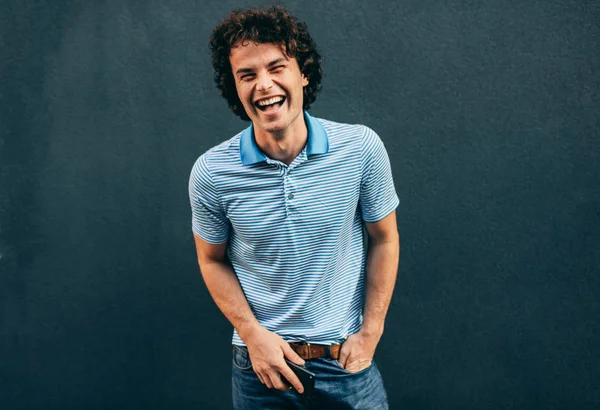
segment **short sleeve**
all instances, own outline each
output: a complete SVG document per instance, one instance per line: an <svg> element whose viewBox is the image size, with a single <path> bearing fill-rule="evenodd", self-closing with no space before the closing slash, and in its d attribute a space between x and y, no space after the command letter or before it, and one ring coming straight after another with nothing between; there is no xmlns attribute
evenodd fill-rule
<svg viewBox="0 0 600 410"><path fill-rule="evenodd" d="M205 154L197 160L192 169L189 182L189 194L192 213L192 229L195 235L207 242L214 244L218 244L227 242L229 235L230 224L226 216L206 160Z"/></svg>
<svg viewBox="0 0 600 410"><path fill-rule="evenodd" d="M389 158L382 141L374 131L365 126L365 133L362 142L361 153L362 163L361 172L362 170L360 193L359 201L362 215L362 219L366 222L376 222L381 220L395 210L399 203L399 200L395 190Z"/></svg>

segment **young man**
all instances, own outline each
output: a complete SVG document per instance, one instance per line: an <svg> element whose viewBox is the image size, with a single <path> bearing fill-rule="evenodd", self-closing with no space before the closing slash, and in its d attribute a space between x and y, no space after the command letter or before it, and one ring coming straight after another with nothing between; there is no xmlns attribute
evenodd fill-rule
<svg viewBox="0 0 600 410"><path fill-rule="evenodd" d="M235 409L300 408L308 403L319 408L387 409L387 399L380 374L372 359L384 327L384 321L395 283L399 254L399 240L394 213L399 201L394 189L388 157L380 138L366 126L342 124L312 117L306 112L321 86L321 59L305 25L280 7L234 11L212 31L211 43L215 81L233 112L251 123L250 127L202 155L192 168L189 189L193 218L193 228L200 269L214 301L234 327L232 383ZM316 383L309 393L284 359L305 367L316 375ZM368 251L364 247L363 226L368 234Z"/></svg>

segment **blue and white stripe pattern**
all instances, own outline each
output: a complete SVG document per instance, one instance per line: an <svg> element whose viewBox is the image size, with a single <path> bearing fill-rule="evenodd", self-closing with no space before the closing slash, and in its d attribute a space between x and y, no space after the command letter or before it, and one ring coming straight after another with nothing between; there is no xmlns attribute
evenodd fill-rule
<svg viewBox="0 0 600 410"><path fill-rule="evenodd" d="M394 211L399 202L394 187L388 156L381 140L371 129L361 125L348 125L311 117L304 112L309 135L306 147L289 166L265 156L255 143L252 126L232 138L209 150L196 161L190 176L189 191L192 210L192 225L194 234L211 244L229 242L229 257L251 308L260 323L289 341L298 340L324 344L338 343L360 329L364 301L365 251L363 245L362 223L379 221ZM234 330L233 344L245 345Z"/></svg>

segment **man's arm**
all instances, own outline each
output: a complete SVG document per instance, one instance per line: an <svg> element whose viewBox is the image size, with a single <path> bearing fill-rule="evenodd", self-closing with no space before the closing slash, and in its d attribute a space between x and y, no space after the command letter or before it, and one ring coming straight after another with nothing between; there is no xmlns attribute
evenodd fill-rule
<svg viewBox="0 0 600 410"><path fill-rule="evenodd" d="M365 224L369 238L369 246L367 255L366 278L366 287L365 302L362 327L356 334L349 336L342 346L339 360L341 365L350 372L357 372L369 366L374 355L375 350L384 330L384 323L396 280L400 249L395 210L392 213L378 222Z"/></svg>
<svg viewBox="0 0 600 410"><path fill-rule="evenodd" d="M200 270L207 287L216 304L237 331L240 337L247 346L254 370L263 384L270 388L276 388L280 390L287 390L288 386L284 383L285 378L299 392L304 391L301 382L285 362L284 357L293 362L303 366L304 362L281 337L261 326L252 312L237 278L231 266L226 259L226 252L227 244L211 244L194 235Z"/></svg>

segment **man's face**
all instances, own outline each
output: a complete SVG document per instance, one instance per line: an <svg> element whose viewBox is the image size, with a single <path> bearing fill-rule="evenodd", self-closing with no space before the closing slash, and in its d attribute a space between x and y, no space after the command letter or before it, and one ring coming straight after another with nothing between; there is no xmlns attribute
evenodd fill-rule
<svg viewBox="0 0 600 410"><path fill-rule="evenodd" d="M230 61L236 85L237 92L247 114L253 122L254 127L270 133L277 133L285 130L298 119L303 120L303 87L308 84L308 79L301 73L296 59L288 57L282 45L271 43L256 44L250 41L243 45L239 43L231 50Z"/></svg>

